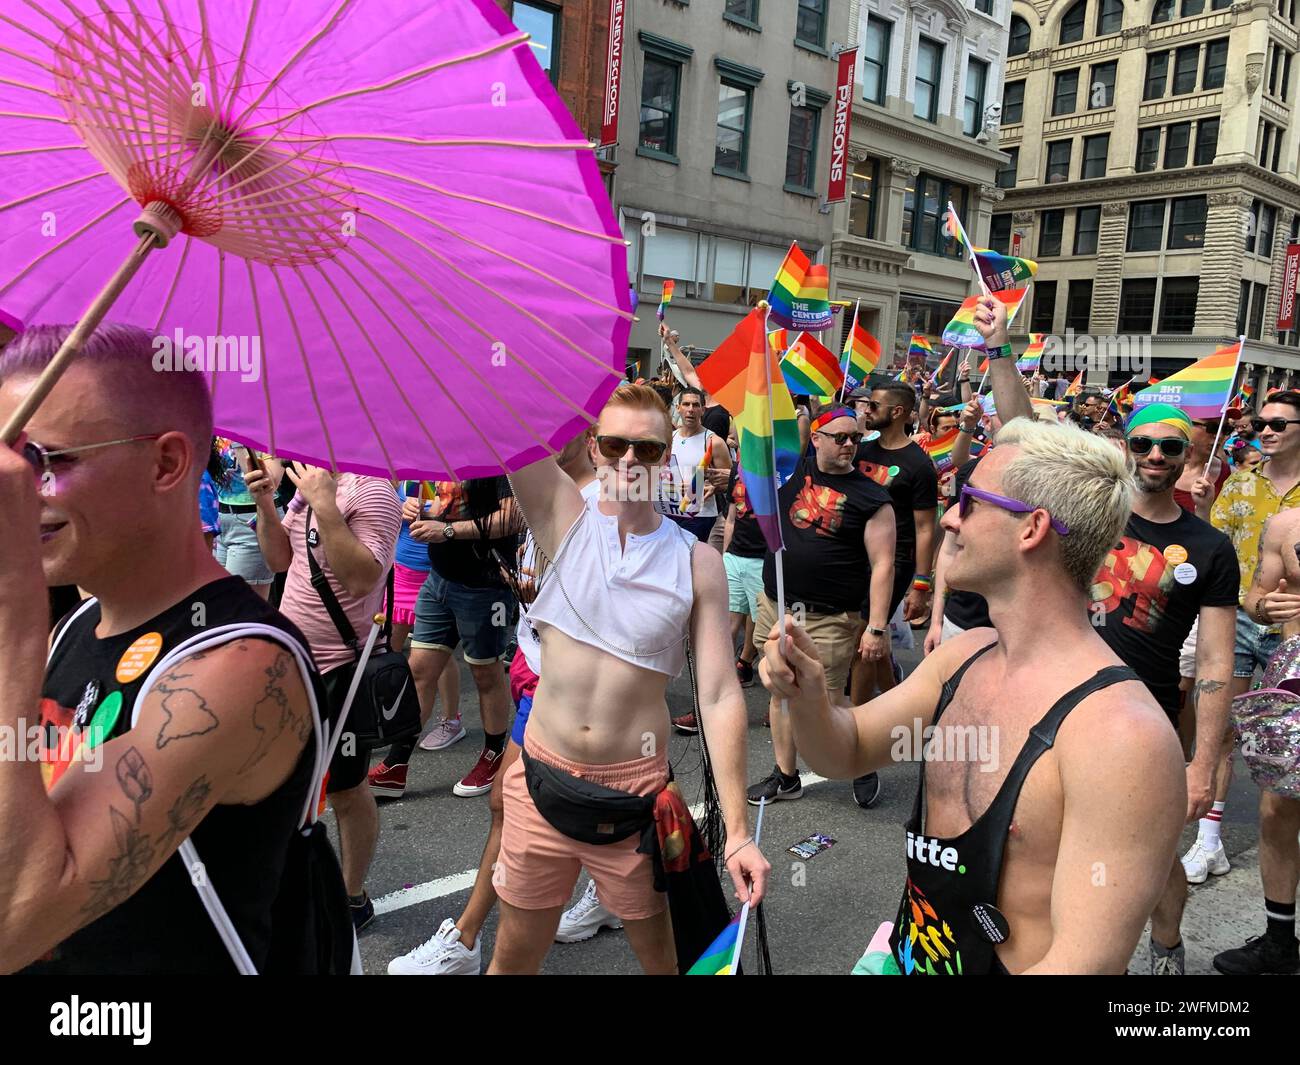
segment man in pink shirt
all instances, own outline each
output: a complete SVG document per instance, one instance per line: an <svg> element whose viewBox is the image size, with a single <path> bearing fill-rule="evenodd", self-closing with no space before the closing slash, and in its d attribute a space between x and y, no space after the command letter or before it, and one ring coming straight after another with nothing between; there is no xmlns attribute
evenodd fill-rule
<svg viewBox="0 0 1300 1065"><path fill-rule="evenodd" d="M288 572L280 611L295 622L308 640L328 695L330 721L338 720L357 660L338 632L311 580L308 546L358 637L369 633L375 614L382 611L388 571L392 566L401 520L401 505L387 480L345 473L336 478L326 470L291 463L284 470L298 489L282 521L275 510L273 485L266 474L258 470L247 475L246 484L258 505L257 536L264 557L274 572ZM379 827L377 808L366 781L369 751L358 748L355 735L345 730L330 766L327 790L337 818L344 877L358 931L375 916L364 886L366 874L374 853Z"/></svg>

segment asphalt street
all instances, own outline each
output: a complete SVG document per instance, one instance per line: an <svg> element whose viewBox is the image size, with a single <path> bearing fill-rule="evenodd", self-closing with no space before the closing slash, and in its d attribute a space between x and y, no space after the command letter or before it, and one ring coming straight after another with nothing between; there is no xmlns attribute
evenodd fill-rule
<svg viewBox="0 0 1300 1065"><path fill-rule="evenodd" d="M762 845L773 866L773 882L766 908L771 960L776 973L848 974L880 922L893 920L905 878L902 824L910 812L917 781L917 765L905 762L882 770L883 794L874 809L862 810L853 803L848 781L820 781L806 785L801 800L777 803L766 811ZM473 682L462 661L462 712L470 736L442 752L415 751L404 798L380 801L381 837L367 887L381 912L359 939L366 973L386 974L388 961L428 938L445 917L456 917L467 900L489 824L488 797L459 798L451 787L475 763L482 737ZM633 974L641 971L621 932L604 930L593 941L553 947L543 971L552 974ZM1239 765L1227 807L1223 834L1230 858L1256 847L1258 791ZM749 782L762 778L774 764L769 731L763 724L768 695L758 682L744 692L749 712ZM699 801L701 782L698 739L673 733L669 755L688 801ZM835 838L835 845L805 862L786 849L815 832ZM691 710L689 687L684 676L669 685L669 705L674 715ZM489 960L496 929L495 913L483 930L484 969ZM905 673L915 666L919 653L899 652ZM1213 882L1194 889L1188 913L1196 913L1198 892L1215 887Z"/></svg>

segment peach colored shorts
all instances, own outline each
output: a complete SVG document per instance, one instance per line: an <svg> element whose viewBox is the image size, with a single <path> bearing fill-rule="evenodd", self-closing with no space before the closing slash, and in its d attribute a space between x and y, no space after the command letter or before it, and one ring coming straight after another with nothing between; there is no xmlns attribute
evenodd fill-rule
<svg viewBox="0 0 1300 1065"><path fill-rule="evenodd" d="M604 907L625 921L652 918L666 909L666 895L654 890L651 857L637 853L641 833L612 844L587 844L571 839L554 829L537 810L527 789L522 757L509 766L502 781L504 818L500 851L493 875L493 885L502 900L520 909L535 910L563 906L569 901L581 868L585 866L596 885L597 896ZM524 747L530 757L598 784L641 796L661 791L668 781L667 754L607 765L591 766L569 761L544 748L526 732Z"/></svg>

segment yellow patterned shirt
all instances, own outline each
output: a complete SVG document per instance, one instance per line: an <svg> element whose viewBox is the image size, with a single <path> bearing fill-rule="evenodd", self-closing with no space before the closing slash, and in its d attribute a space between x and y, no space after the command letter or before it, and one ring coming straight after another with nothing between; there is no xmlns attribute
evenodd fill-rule
<svg viewBox="0 0 1300 1065"><path fill-rule="evenodd" d="M1279 511L1300 505L1300 484L1295 485L1283 496L1278 494L1272 482L1261 473L1252 469L1234 472L1225 482L1211 512L1211 523L1230 538L1237 556L1240 570L1239 603L1243 602L1251 584L1258 561L1260 543L1264 523Z"/></svg>

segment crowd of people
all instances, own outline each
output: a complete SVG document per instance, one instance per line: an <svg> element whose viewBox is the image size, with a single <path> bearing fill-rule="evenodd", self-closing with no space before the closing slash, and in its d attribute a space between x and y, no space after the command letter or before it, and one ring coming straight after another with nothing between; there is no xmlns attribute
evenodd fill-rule
<svg viewBox="0 0 1300 1065"><path fill-rule="evenodd" d="M1276 391L1220 429L1163 403L1127 409L1119 395L1016 372L1001 303L985 300L976 321L991 357L985 394L960 356L948 376L909 366L836 397L796 397L802 455L774 501L785 549L771 551L743 479L734 418L702 388L694 364L665 325L662 376L619 384L596 422L554 456L509 474L463 482L400 482L303 466L213 436L211 403L199 374L151 372L149 334L119 325L97 329L14 449L0 449L0 639L12 651L0 674L3 725L40 713L41 764L0 764L0 969L38 973L356 970L355 938L376 918L366 879L381 838L377 803L403 797L414 751L445 751L472 733L461 718L459 651L476 690L482 746L453 794L488 802L492 820L469 901L387 969L409 976L538 972L550 946L621 927L646 973L681 972L729 913L716 868L725 866L736 900L759 905L772 887L752 808L802 797L799 766L851 782L858 807L876 806L898 729L928 729L914 809L898 833L909 870L887 949L858 970L883 973L1124 972L1149 923L1149 972L1181 974L1187 887L1230 870L1221 829L1237 744L1231 703L1300 642L1300 393ZM1259 790L1263 934L1213 958L1222 974L1300 972L1295 926L1300 804L1293 773L1288 787ZM419 722L369 743L349 723L374 689L365 661L379 650L404 657ZM12 410L69 331L37 326L0 350L0 417ZM710 815L697 827L668 768L669 729L703 735ZM749 725L742 688L766 685L773 771L748 781ZM330 952L283 931L285 911L323 914L348 948ZM689 667L696 707L670 720L666 687ZM916 628L925 656L907 673L894 651ZM318 816L328 806L338 837L337 873ZM482 929L500 907L493 956L483 959ZM371 700L387 719L404 694ZM1196 824L1196 842L1179 855L1182 828ZM568 905L584 868L590 880L576 904ZM953 738L980 737L953 758Z"/></svg>

